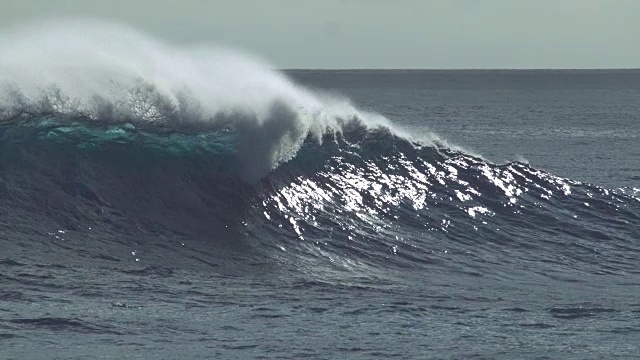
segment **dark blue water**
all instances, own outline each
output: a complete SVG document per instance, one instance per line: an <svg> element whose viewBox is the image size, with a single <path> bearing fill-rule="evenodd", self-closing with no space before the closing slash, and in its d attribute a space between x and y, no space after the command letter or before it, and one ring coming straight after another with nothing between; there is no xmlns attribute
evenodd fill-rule
<svg viewBox="0 0 640 360"><path fill-rule="evenodd" d="M346 95L361 109L381 114L403 132L372 125L365 115L339 118L339 132L329 128L318 138L299 131L300 115L286 104L275 103L263 124L244 113L223 113L214 126L187 126L176 110L164 110L161 124L140 121L136 112L115 121L70 106L74 101L40 102L13 94L13 107L1 109L0 136L0 359L162 358L166 359L247 358L391 358L566 359L633 358L640 356L640 160L640 71L619 71L289 71L295 81L318 91ZM154 101L154 109L170 107L157 97L145 96ZM263 165L281 163L272 170L262 171ZM293 139L301 134L304 142L298 147ZM284 157L285 148L296 154Z"/></svg>

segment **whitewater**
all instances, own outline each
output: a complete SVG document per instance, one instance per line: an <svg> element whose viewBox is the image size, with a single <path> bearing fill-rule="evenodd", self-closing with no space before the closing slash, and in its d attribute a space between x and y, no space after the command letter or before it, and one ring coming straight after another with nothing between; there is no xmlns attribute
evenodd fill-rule
<svg viewBox="0 0 640 360"><path fill-rule="evenodd" d="M263 62L229 50L202 46L183 48L167 45L125 26L101 22L76 20L38 23L11 36L2 36L3 57L0 61L3 89L0 101L1 119L5 121L40 115L56 115L60 118L83 118L95 123L129 123L145 127L176 129L187 128L236 128L241 135L240 146L247 178L253 179L262 176L278 164L291 158L308 135L319 139L326 131L339 131L339 123L356 117L371 124L383 124L386 120L373 114L364 116L345 99L312 93L298 86Z"/></svg>
<svg viewBox="0 0 640 360"><path fill-rule="evenodd" d="M122 24L66 19L6 29L0 35L0 353L2 359L144 358L187 359L212 358L633 358L639 355L640 311L640 200L638 186L638 113L632 101L640 91L639 71L606 72L278 71L268 63L243 53L205 45L181 46L168 44Z"/></svg>

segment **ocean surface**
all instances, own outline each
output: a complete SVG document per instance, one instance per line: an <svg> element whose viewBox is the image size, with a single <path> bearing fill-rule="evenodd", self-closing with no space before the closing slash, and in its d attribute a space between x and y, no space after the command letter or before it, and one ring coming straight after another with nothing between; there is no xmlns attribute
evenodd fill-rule
<svg viewBox="0 0 640 360"><path fill-rule="evenodd" d="M234 55L178 50L159 44L138 53L125 46L95 52L91 41L74 49L73 56L46 46L47 33L15 41L48 53L27 73L18 73L32 53L0 58L0 359L632 359L640 356L640 70L551 71L278 71Z"/></svg>

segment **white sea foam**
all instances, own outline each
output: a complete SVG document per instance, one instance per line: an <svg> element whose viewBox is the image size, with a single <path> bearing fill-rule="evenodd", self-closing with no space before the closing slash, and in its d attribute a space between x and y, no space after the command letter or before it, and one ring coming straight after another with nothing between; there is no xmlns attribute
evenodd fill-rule
<svg viewBox="0 0 640 360"><path fill-rule="evenodd" d="M51 114L102 122L126 122L135 124L170 127L185 126L230 126L239 133L238 156L247 178L258 178L282 162L291 159L309 134L318 138L326 131L340 131L340 121L356 118L370 126L391 126L383 116L358 111L347 99L311 91L295 84L268 63L239 52L207 45L181 46L167 44L128 26L95 20L57 19L36 22L19 28L8 29L0 33L0 120Z"/></svg>

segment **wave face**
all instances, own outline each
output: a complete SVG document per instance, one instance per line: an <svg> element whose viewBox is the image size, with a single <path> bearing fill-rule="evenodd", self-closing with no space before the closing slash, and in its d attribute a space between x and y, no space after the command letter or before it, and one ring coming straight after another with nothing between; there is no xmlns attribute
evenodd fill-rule
<svg viewBox="0 0 640 360"><path fill-rule="evenodd" d="M192 133L152 132L129 125L95 125L84 120L57 126L51 118L34 120L37 125L4 125L0 132L0 227L9 240L7 255L44 257L54 261L85 263L96 260L127 264L137 259L149 266L192 266L196 264L226 268L241 263L284 264L308 272L345 270L372 277L382 269L429 269L450 274L508 277L521 272L537 271L547 276L563 271L620 274L637 273L639 198L629 191L612 190L561 178L518 162L496 165L462 152L411 142L382 127L372 129L357 121L346 123L340 133L325 133L321 143L310 137L304 141L296 156L256 182L244 182L238 164L238 140L233 131L226 130Z"/></svg>
<svg viewBox="0 0 640 360"><path fill-rule="evenodd" d="M640 199L633 189L612 190L559 177L520 162L496 165L439 141L412 140L392 128L382 117L362 112L343 100L302 89L268 66L224 50L172 48L129 29L102 24L66 23L46 26L47 32L32 29L18 36L1 38L7 49L0 60L0 180L0 222L7 259L31 257L66 263L102 262L154 268L178 266L200 266L229 269L280 264L302 272L330 274L346 271L368 277L395 271L419 269L445 274L506 278L533 273L548 276L638 273Z"/></svg>

